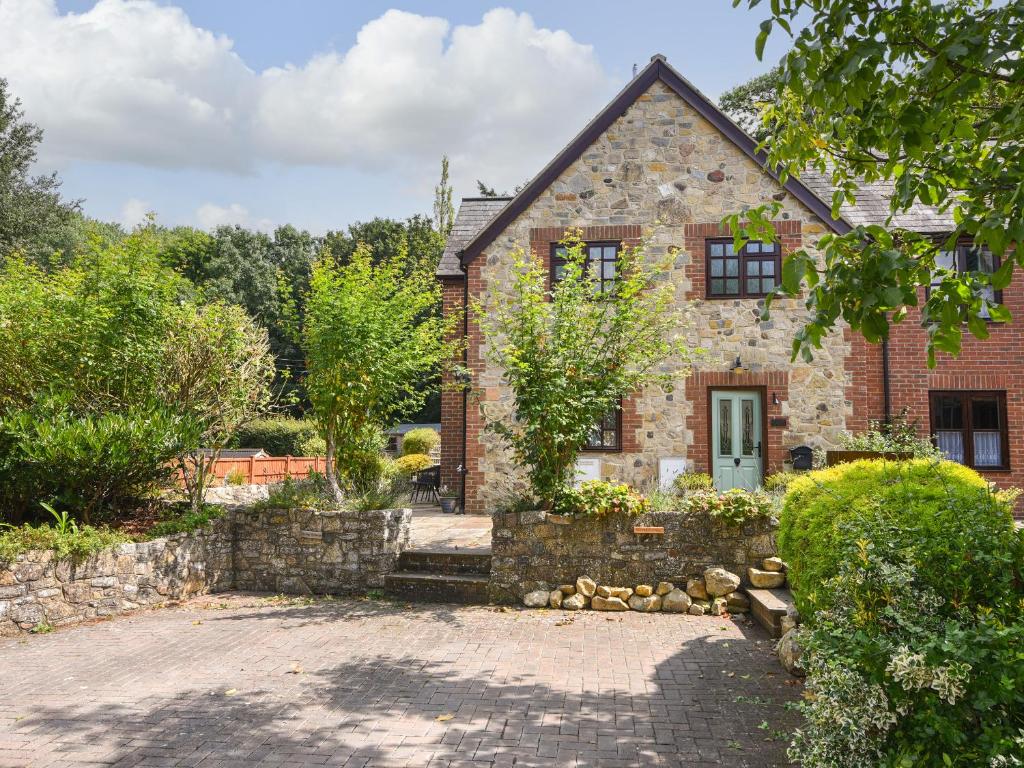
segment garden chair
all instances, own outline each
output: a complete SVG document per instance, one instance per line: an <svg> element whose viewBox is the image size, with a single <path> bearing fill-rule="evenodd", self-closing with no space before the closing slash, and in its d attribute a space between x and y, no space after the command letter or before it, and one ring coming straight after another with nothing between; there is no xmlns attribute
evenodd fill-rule
<svg viewBox="0 0 1024 768"><path fill-rule="evenodd" d="M414 475L411 484L411 501L413 502L430 500L436 502L438 501L437 492L440 486L440 465L435 465L419 472Z"/></svg>

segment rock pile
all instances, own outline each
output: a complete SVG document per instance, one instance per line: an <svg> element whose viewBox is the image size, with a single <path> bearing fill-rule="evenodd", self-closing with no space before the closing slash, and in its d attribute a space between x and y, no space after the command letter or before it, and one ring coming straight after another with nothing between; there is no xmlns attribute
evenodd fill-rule
<svg viewBox="0 0 1024 768"><path fill-rule="evenodd" d="M582 576L573 584L563 584L552 590L540 589L529 592L524 596L524 605L533 608L547 607L573 611L589 608L600 611L622 611L687 613L691 615L722 615L748 612L750 605L749 598L739 590L741 580L739 576L720 567L713 567L705 570L701 577L688 579L685 589L667 581L633 587L600 585L588 576Z"/></svg>
<svg viewBox="0 0 1024 768"><path fill-rule="evenodd" d="M748 579L752 587L757 588L771 589L783 587L786 583L785 564L779 557L770 557L763 560L761 569L748 567Z"/></svg>

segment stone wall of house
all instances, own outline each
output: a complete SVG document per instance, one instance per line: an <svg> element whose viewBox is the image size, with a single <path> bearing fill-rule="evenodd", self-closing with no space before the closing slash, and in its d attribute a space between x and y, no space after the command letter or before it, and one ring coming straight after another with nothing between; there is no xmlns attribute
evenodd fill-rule
<svg viewBox="0 0 1024 768"><path fill-rule="evenodd" d="M538 589L554 589L561 584L574 583L578 577L588 576L599 584L618 585L654 584L665 581L685 586L689 577L700 577L707 568L717 565L742 576L745 582L748 567L760 568L764 558L775 555L775 520L767 519L733 527L716 520L704 513L649 513L636 518L618 515L601 518L570 518L539 512L501 513L495 515L492 548L491 599L497 602L518 603L527 592ZM634 526L662 526L664 534L634 533Z"/></svg>
<svg viewBox="0 0 1024 768"><path fill-rule="evenodd" d="M236 589L294 594L337 594L354 593L382 587L384 575L393 569L399 555L409 544L411 512L408 508L359 512L298 510L239 510L235 517L234 583Z"/></svg>
<svg viewBox="0 0 1024 768"><path fill-rule="evenodd" d="M236 507L205 529L146 542L119 544L80 561L55 558L52 551L33 551L21 554L12 563L0 564L0 635L112 616L199 594L237 589L295 594L324 593L352 594L383 585L383 574L391 570L400 552L408 545L411 511L404 509L352 513L305 510L252 510Z"/></svg>
<svg viewBox="0 0 1024 768"><path fill-rule="evenodd" d="M804 443L824 448L835 447L854 411L854 377L846 365L852 341L839 331L826 338L813 363L791 362L791 342L807 316L800 299L775 301L770 320L761 321L762 300L704 300L705 238L724 235L718 224L725 214L776 200L783 205L778 217L784 253L802 245L812 246L814 238L826 231L825 225L664 84L658 81L468 266L469 292L491 306L510 300L513 253L531 248L541 259L549 259L550 245L567 228L583 228L584 238L633 240L638 229L652 256L675 255L671 278L680 303L690 302L689 342L709 351L693 368L697 376L681 380L672 393L651 388L634 396L622 452L602 454L602 475L642 486L655 482L659 457L688 458L696 469L708 469L707 391L709 386L756 387L764 390L767 412L766 471L780 467L790 447ZM510 418L512 399L498 369L486 361L487 347L471 323L468 360L476 388L471 402L478 402L486 417L468 413L467 463L468 467L467 512L489 512L521 482L522 476L500 438L481 427L486 420ZM746 371L737 375L729 372L738 356ZM679 369L678 360L666 366Z"/></svg>
<svg viewBox="0 0 1024 768"><path fill-rule="evenodd" d="M0 636L45 626L57 626L111 616L211 591L230 589L232 580L232 541L230 520L221 518L205 529L146 542L124 543L101 551L83 560L57 559L52 551L32 551L20 554L14 562L0 565Z"/></svg>

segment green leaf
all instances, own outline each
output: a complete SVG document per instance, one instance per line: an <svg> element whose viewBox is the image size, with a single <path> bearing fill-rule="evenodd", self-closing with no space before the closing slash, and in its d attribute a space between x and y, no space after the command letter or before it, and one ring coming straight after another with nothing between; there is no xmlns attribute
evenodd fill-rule
<svg viewBox="0 0 1024 768"><path fill-rule="evenodd" d="M764 20L760 26L760 31L757 36L755 43L755 53L758 60L762 60L764 48L772 27L772 20Z"/></svg>

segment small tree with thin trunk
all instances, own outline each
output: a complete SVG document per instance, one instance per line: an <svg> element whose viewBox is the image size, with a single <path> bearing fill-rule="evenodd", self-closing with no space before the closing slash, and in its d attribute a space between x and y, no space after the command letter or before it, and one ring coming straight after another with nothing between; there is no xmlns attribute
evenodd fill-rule
<svg viewBox="0 0 1024 768"><path fill-rule="evenodd" d="M307 390L327 442L327 481L336 500L341 502L345 491L353 490L368 456L379 453L378 437L389 423L421 408L431 388L439 382L443 362L453 359L457 347L450 334L457 318L441 319L434 310L440 299L440 285L426 267L412 267L406 252L399 252L375 263L370 249L361 243L346 264L339 264L327 254L314 265L303 330L303 343L307 358Z"/></svg>
<svg viewBox="0 0 1024 768"><path fill-rule="evenodd" d="M569 232L564 240L566 265L559 279L549 291L548 273L541 261L520 251L515 256L511 297L494 296L488 305L476 301L473 309L482 329L490 360L499 367L514 396L514 418L487 419L487 428L505 439L519 463L526 468L533 492L540 502L550 507L574 479L574 464L597 423L619 405L621 399L649 384L669 388L687 374L690 361L700 350L688 348L685 340L686 306L676 299L676 286L667 278L674 254L662 259L649 258L642 247L622 249L616 261L616 279L610 283L590 269L579 233Z"/></svg>
<svg viewBox="0 0 1024 768"><path fill-rule="evenodd" d="M215 302L203 306L187 305L181 309L165 344L165 358L161 376L161 399L177 414L184 418L189 439L187 449L178 454L177 463L192 511L200 511L215 465L223 448L237 429L265 412L270 400L270 385L274 375L274 361L270 351L266 330L258 326L240 307Z"/></svg>

